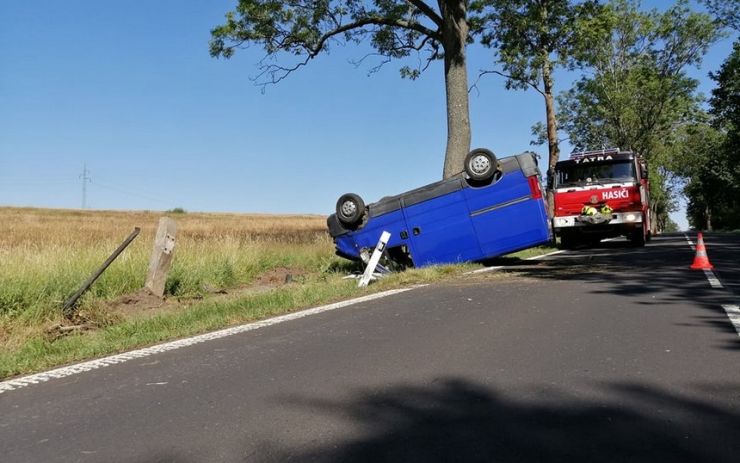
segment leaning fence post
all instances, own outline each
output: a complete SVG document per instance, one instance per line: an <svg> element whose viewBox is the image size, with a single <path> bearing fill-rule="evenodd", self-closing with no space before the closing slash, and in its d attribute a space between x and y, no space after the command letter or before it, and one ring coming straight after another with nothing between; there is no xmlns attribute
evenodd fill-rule
<svg viewBox="0 0 740 463"><path fill-rule="evenodd" d="M149 265L145 286L151 293L162 298L164 294L166 279L173 257L175 242L176 228L176 224L173 219L164 216L160 220Z"/></svg>
<svg viewBox="0 0 740 463"><path fill-rule="evenodd" d="M69 317L73 314L75 305L77 301L92 285L97 279L108 267L138 235L140 232L140 227L135 227L133 231L126 239L87 280L83 284L65 303L62 310L65 315Z"/></svg>

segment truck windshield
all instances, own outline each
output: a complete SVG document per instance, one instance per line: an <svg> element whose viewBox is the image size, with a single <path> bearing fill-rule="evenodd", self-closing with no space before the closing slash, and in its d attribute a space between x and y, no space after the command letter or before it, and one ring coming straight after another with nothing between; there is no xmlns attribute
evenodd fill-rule
<svg viewBox="0 0 740 463"><path fill-rule="evenodd" d="M635 176L634 166L631 160L603 163L571 164L557 167L557 186L572 186L613 182L618 181L620 182L634 180Z"/></svg>

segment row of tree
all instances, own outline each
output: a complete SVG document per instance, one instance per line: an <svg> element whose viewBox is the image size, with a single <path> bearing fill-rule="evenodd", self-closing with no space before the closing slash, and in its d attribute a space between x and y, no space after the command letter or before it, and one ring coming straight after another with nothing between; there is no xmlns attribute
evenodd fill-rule
<svg viewBox="0 0 740 463"><path fill-rule="evenodd" d="M737 157L732 148L737 145L737 106L729 109L727 92L737 100L737 50L715 77L718 86L707 114L696 91L698 82L687 75L687 68L699 65L709 46L738 24L736 0L704 0L712 15L693 11L688 0L679 0L664 12L643 10L638 0L582 1L554 0L326 0L239 0L235 10L227 13L225 23L213 29L210 50L212 56L230 58L237 49L254 44L262 45L266 54L255 80L260 85L276 84L336 43L369 43L380 60L380 64L418 54L420 65L401 67L401 76L415 79L436 61L443 61L447 102L448 134L443 173L444 178L458 173L470 146L471 135L468 104L470 85L466 56L468 47L477 43L492 50L491 69L480 72L479 79L489 73L505 76L508 89L533 89L543 96L545 120L532 128L539 142L548 144L548 176L559 158L559 137L566 134L572 145L587 148L611 146L634 150L646 157L651 167L652 206L658 228L668 228L668 213L675 208L676 193L680 187L688 194L690 219L698 226L729 224L737 214L737 204L727 199L727 186L737 185ZM572 87L556 93L555 70L581 70L581 76Z"/></svg>

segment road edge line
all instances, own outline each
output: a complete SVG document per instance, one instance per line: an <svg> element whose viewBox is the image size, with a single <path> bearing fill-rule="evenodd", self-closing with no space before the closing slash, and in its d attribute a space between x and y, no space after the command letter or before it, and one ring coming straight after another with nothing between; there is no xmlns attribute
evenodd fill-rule
<svg viewBox="0 0 740 463"><path fill-rule="evenodd" d="M135 359L142 358L238 334L326 312L407 292L422 287L428 286L428 284L421 284L403 288L390 290L295 312L189 337L163 343L148 347L83 362L42 372L11 379L0 382L0 394L26 387L32 384L36 384L67 377L111 365L123 363Z"/></svg>
<svg viewBox="0 0 740 463"><path fill-rule="evenodd" d="M501 269L507 267L502 265L503 266L486 267L463 273L463 275L471 275L476 274L485 273ZM548 253L543 254L523 259L526 260L538 260L545 257L558 254L565 252L564 250L556 250Z"/></svg>
<svg viewBox="0 0 740 463"><path fill-rule="evenodd" d="M740 306L733 304L723 304L722 306L735 329L739 337L740 335Z"/></svg>
<svg viewBox="0 0 740 463"><path fill-rule="evenodd" d="M740 306L733 304L721 304L721 306L725 312L739 337L740 335ZM712 288L721 289L725 289L721 282L713 271L709 269L704 269L703 271ZM695 250L695 245L689 237L687 233L683 232L684 236L692 250Z"/></svg>

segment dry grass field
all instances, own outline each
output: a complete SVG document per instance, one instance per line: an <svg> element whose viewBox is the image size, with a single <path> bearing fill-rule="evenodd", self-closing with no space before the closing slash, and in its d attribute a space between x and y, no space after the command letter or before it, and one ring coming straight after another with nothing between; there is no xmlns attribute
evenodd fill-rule
<svg viewBox="0 0 740 463"><path fill-rule="evenodd" d="M43 326L62 321L60 306L137 225L143 231L132 244L111 266L95 284L81 302L82 311L106 317L94 309L102 302L135 292L143 286L157 222L164 213L0 208L0 345L20 341ZM212 291L249 285L266 273L277 268L307 276L324 271L337 263L331 241L326 232L325 218L320 216L289 216L185 213L169 215L176 220L178 228L175 256L167 283L167 295L182 297L197 297Z"/></svg>

